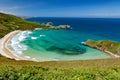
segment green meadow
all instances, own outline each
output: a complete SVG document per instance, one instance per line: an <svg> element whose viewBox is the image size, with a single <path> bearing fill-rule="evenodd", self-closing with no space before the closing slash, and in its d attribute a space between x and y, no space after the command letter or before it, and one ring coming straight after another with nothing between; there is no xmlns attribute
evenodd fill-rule
<svg viewBox="0 0 120 80"><path fill-rule="evenodd" d="M102 59L90 60L86 60L68 61L56 61L42 62L24 61L19 61L12 59L7 58L0 55L0 80L120 80L120 58ZM0 39L8 33L15 30L31 30L35 28L47 28L51 26L49 26L44 24L40 24L36 22L29 22L18 17L12 15L0 13ZM111 49L109 50L113 51L115 50ZM115 42L115 46L117 46L116 44Z"/></svg>
<svg viewBox="0 0 120 80"><path fill-rule="evenodd" d="M6 58L1 56L0 59L0 80L33 80L120 80L120 58L112 59L108 59L94 60L76 61L60 61L42 62L24 61L18 61Z"/></svg>

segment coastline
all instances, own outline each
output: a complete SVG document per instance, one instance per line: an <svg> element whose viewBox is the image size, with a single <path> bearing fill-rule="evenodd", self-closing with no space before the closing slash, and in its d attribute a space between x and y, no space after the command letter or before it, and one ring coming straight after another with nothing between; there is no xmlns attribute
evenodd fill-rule
<svg viewBox="0 0 120 80"><path fill-rule="evenodd" d="M13 36L22 31L18 30L17 30L12 32L11 32L6 35L2 38L0 40L1 44L0 42L0 54L8 58L18 60L28 60L30 59L24 58L16 54L10 50L7 46L8 43Z"/></svg>
<svg viewBox="0 0 120 80"><path fill-rule="evenodd" d="M106 50L102 50L96 47L92 47L86 44L85 42L82 42L80 43L86 46L89 46L89 47L94 48L101 51L106 52L104 53L108 54L113 58L119 58L120 56L115 54L111 52Z"/></svg>
<svg viewBox="0 0 120 80"><path fill-rule="evenodd" d="M19 30L15 30L17 31L13 31L7 34L2 38L0 40L1 44L0 42L0 53L1 55L11 59L19 60L23 60L32 61L41 62L39 61L34 59L23 57L18 55L8 48L8 44L12 37L18 33L22 31ZM42 62L45 61L56 61L58 60L53 60L40 56Z"/></svg>
<svg viewBox="0 0 120 80"><path fill-rule="evenodd" d="M22 57L15 53L11 50L8 48L8 44L12 37L18 33L21 32L20 30L16 30L16 31L11 32L6 35L1 39L0 40L1 44L0 42L0 54L8 58L14 59L17 60L27 60L32 61L36 61L38 60L34 60L30 58ZM104 51L98 48L94 47L91 47L97 49L106 53L110 55L111 57L116 58L120 57L120 56L108 51L104 50ZM41 61L55 61L57 60L52 60L45 58L41 56ZM81 42L81 44L88 46L85 42ZM89 45L89 47L90 47L90 46Z"/></svg>

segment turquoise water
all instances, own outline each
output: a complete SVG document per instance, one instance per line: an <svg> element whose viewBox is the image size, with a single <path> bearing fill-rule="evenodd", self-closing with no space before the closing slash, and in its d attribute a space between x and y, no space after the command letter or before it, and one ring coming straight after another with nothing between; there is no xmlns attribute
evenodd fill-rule
<svg viewBox="0 0 120 80"><path fill-rule="evenodd" d="M13 37L10 43L11 48L12 47L16 54L17 54L24 57L39 61L57 60L80 60L97 59L105 58L109 58L111 57L107 54L95 49L93 49L89 47L83 45L80 43L88 39L105 39L107 38L103 37L97 35L84 32L80 31L76 31L69 29L54 30L50 29L46 30L47 29L38 29L40 30L26 31L21 32Z"/></svg>
<svg viewBox="0 0 120 80"><path fill-rule="evenodd" d="M13 37L9 44L9 47L17 54L24 57L39 61L58 60L82 60L95 59L108 58L112 57L107 54L98 50L82 45L81 42L83 42L89 39L100 40L109 40L120 41L120 37L119 39L120 33L120 19L118 18L78 18L56 18L50 17L48 18L43 17L39 18L31 18L26 20L33 21L43 23L49 22L53 22L53 25L59 25L63 24L64 25L68 24L72 26L72 29L50 30L52 29L45 30L47 29L42 29L30 31L25 31L21 32Z"/></svg>

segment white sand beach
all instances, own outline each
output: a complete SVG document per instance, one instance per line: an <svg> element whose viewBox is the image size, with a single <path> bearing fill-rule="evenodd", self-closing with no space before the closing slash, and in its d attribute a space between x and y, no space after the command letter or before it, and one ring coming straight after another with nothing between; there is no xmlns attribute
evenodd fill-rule
<svg viewBox="0 0 120 80"><path fill-rule="evenodd" d="M28 57L23 57L15 53L11 50L9 49L7 45L8 45L8 43L14 35L15 35L20 32L22 32L20 30L16 30L16 31L11 32L7 34L7 35L0 39L0 54L8 58L14 59L17 60L23 60L36 61L38 62L39 61L34 58L31 59L28 55ZM40 56L41 57L41 61L55 61L57 60L53 60Z"/></svg>
<svg viewBox="0 0 120 80"><path fill-rule="evenodd" d="M15 53L11 50L9 49L7 45L8 45L8 43L14 35L15 35L20 32L22 32L20 30L16 30L16 31L11 32L5 36L1 39L0 40L0 54L8 58L14 59L17 60L26 60L35 61L37 60L31 60L33 59L23 57ZM109 54L110 55L115 58L120 57L120 56L114 54L108 51L104 51L104 52ZM45 58L41 56L39 57L41 57L41 61L51 61L51 60L52 59ZM83 41L82 44L85 44ZM52 61L56 61L57 60L52 60Z"/></svg>
<svg viewBox="0 0 120 80"><path fill-rule="evenodd" d="M20 32L20 30L16 30L16 31L11 32L5 36L1 39L0 40L0 54L8 58L14 59L17 60L29 60L26 58L24 58L12 52L7 46L8 43L11 38L16 34Z"/></svg>

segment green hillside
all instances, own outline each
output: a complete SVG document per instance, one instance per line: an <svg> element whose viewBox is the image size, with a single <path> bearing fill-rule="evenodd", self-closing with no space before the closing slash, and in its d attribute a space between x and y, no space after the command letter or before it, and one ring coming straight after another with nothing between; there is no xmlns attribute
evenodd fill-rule
<svg viewBox="0 0 120 80"><path fill-rule="evenodd" d="M117 42L109 40L88 40L84 43L87 45L91 47L99 49L103 51L106 50L112 52L114 54L120 55L120 42Z"/></svg>
<svg viewBox="0 0 120 80"><path fill-rule="evenodd" d="M120 58L103 59L91 60L87 60L69 61L58 61L42 62L24 61L16 61L18 60L9 59L0 55L0 80L120 80ZM34 22L29 22L25 20L15 16L7 14L0 13L0 38L7 34L8 33L15 30L29 30L42 27L43 28L47 28L51 26L41 24ZM101 46L104 45L109 47L108 43L112 43L111 42L114 44L111 46L119 46L119 43L117 42L107 41L108 42L104 41L106 42L98 45ZM92 44L94 47L96 44L96 42L92 41L94 42L90 42L90 46ZM115 47L114 49L110 48L111 51L114 51Z"/></svg>
<svg viewBox="0 0 120 80"><path fill-rule="evenodd" d="M0 80L120 80L120 59L118 58L114 59L110 59L94 60L76 61L57 61L45 62L41 62L23 61L16 61L11 59L7 59L7 58L1 56L0 59Z"/></svg>
<svg viewBox="0 0 120 80"><path fill-rule="evenodd" d="M1 38L6 34L12 31L17 30L31 30L37 28L47 28L50 26L43 24L45 25L41 24L40 24L36 22L30 22L23 19L19 17L17 17L13 15L8 14L0 13L0 38Z"/></svg>

